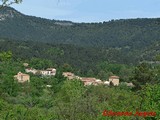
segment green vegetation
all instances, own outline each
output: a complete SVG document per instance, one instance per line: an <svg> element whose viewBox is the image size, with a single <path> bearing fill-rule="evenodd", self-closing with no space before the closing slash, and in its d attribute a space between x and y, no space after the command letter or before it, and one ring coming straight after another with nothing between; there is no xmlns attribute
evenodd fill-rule
<svg viewBox="0 0 160 120"><path fill-rule="evenodd" d="M135 84L136 86L133 90L125 86L121 85L117 87L100 85L98 86L85 86L78 80L74 80L70 81L62 76L62 71L71 70L76 68L68 68L70 64L63 66L57 66L57 75L54 77L41 77L37 75L30 74L31 78L30 83L19 83L12 77L20 71L24 72L25 67L23 65L24 60L17 58L14 55L5 61L1 58L0 65L0 119L4 119L9 120L13 119L18 120L24 119L27 120L52 120L56 119L67 120L65 119L74 120L107 120L123 120L134 119L141 120L160 119L160 100L159 102L160 94L160 82L158 79L154 79L159 75L157 71L159 71L159 65L149 67L149 64L145 63L133 68L125 65L111 64L103 62L96 67L101 69L101 73L96 76L97 77L104 74L104 76L112 72L123 75L125 75L125 71L131 73L126 75L129 77L122 80L125 81L129 81L129 78L139 84ZM105 109L115 111L126 111L136 113L137 109L139 111L157 112L157 115L153 117L149 116L144 117L136 116L117 116L109 117L101 115ZM37 58L34 58L29 61L26 61L30 63L30 67L34 66L38 69L45 68L56 65L49 60ZM5 59L12 53L7 51L5 52L1 52L2 55L7 53ZM93 70L89 70L89 75L94 77ZM46 87L46 85L51 85L51 88ZM139 89L139 85L141 86ZM67 67L68 69L64 68Z"/></svg>
<svg viewBox="0 0 160 120"><path fill-rule="evenodd" d="M50 20L23 15L11 8L6 7L0 11L1 18L0 21L0 101L0 119L3 120L107 120L160 120L160 49L159 34L160 30L159 23L159 19L137 19L121 20L99 23L74 23L67 21L62 21ZM82 82L78 80L68 80L62 76L62 72L72 72L76 75L84 77L94 77L103 80L108 80L109 75L119 75L121 84L118 86L106 86L102 85L94 86L84 86ZM25 68L22 63L29 63L29 66L38 70L53 67L57 69L56 75L53 77L43 77L39 74L34 75L30 73L30 82L23 83L19 83L12 77L20 71L25 74ZM104 110L111 110L115 112L132 112L133 114L137 112L156 112L156 116L149 116L142 114L139 116L112 116L108 117L103 115ZM136 86L133 88L127 87L123 82L131 82ZM48 84L52 87L47 87Z"/></svg>
<svg viewBox="0 0 160 120"><path fill-rule="evenodd" d="M12 8L7 8L0 11L0 15L4 16L4 20L0 20L0 34L1 38L11 38L11 39L27 41L29 40L43 42L47 43L70 44L87 47L89 46L116 48L118 52L124 49L137 51L142 50L155 44L159 44L160 36L159 37L160 29L159 25L160 21L160 18L150 19L142 19L112 20L108 22L98 23L74 23L67 21L63 21L51 20L28 16L22 14ZM12 17L7 16L12 14Z"/></svg>
<svg viewBox="0 0 160 120"><path fill-rule="evenodd" d="M115 74L120 76L125 82L132 74L132 70L135 68L131 65L124 65L124 63L117 60L116 54L114 58L113 57L114 55L110 57L110 53L106 52L104 50L93 48L78 47L71 45L62 45L64 44L58 45L46 44L42 43L32 42L26 42L16 41L2 40L4 41L0 41L0 50L3 51L12 51L14 61L15 60L29 62L31 66L32 67L36 69L45 69L49 67L50 66L57 67L55 68L60 67L65 71L69 71L74 73L80 76L96 77L105 80L107 79L109 75ZM3 54L7 52L2 52Z"/></svg>
<svg viewBox="0 0 160 120"><path fill-rule="evenodd" d="M159 35L160 31L159 22L160 22L159 18L151 19L137 19L117 20L113 20L108 22L98 23L73 23L68 21L64 21L50 20L29 16L24 15L13 9L13 8L6 7L0 11L0 15L2 16L0 23L0 38L8 39L10 41L14 41L19 40L23 44L19 45L19 51L21 49L32 52L34 52L28 49L34 50L36 55L41 56L37 52L44 47L46 48L45 53L51 56L58 56L56 55L67 56L63 54L69 54L69 56L73 55L74 50L75 54L82 53L83 51L83 55L89 56L95 54L97 55L91 56L92 60L93 59L97 58L111 62L125 64L135 64L141 61L145 60L150 61L154 61L156 57L155 56L159 54L160 50L160 41L159 43L160 37ZM28 41L43 42L35 47L36 42L33 45L28 43ZM11 50L15 48L10 47ZM42 43L48 43L44 45ZM53 43L55 45L49 45ZM11 43L14 44L19 44L17 43ZM46 47L49 47L48 50ZM68 53L65 52L68 51Z"/></svg>
<svg viewBox="0 0 160 120"><path fill-rule="evenodd" d="M151 45L156 44L159 40L160 39L159 34L160 30L159 23L159 18L151 19L138 19L116 20L112 20L108 22L98 23L74 23L67 21L62 21L50 20L34 17L24 15L20 13L12 8L7 8L6 6L6 8L0 11L0 15L1 13L3 17L4 15L4 20L1 20L0 23L1 28L0 29L0 36L6 38L11 38L17 40L25 40L39 41L48 43L71 44L83 46L89 46L106 47L117 48L117 50L125 49L132 50L132 49L136 50L140 50L150 46ZM11 15L12 13L12 18L7 15Z"/></svg>

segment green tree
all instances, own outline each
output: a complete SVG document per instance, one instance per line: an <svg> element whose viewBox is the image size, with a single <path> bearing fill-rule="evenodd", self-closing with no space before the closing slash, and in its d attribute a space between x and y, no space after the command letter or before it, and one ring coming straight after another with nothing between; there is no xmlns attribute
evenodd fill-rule
<svg viewBox="0 0 160 120"><path fill-rule="evenodd" d="M20 90L20 87L18 83L17 84L17 80L16 82L12 77L9 76L9 77L6 75L4 80L2 84L0 86L2 89L3 93L6 93L10 95L11 96L16 96L17 95L19 90Z"/></svg>
<svg viewBox="0 0 160 120"><path fill-rule="evenodd" d="M151 120L153 119L158 120L160 119L160 84L153 85L149 84L147 84L147 85L143 87L140 93L141 98L141 102L140 107L141 111L147 111L156 112L156 116L152 117L148 116L147 118L146 116L146 119Z"/></svg>
<svg viewBox="0 0 160 120"><path fill-rule="evenodd" d="M30 61L30 66L36 69L45 69L51 67L53 67L53 62L50 60L46 59L32 58Z"/></svg>
<svg viewBox="0 0 160 120"><path fill-rule="evenodd" d="M30 92L31 96L36 97L37 96L41 96L43 91L43 83L42 79L40 79L37 77L32 77L30 84L30 87L31 91Z"/></svg>
<svg viewBox="0 0 160 120"><path fill-rule="evenodd" d="M160 54L159 54L155 56L155 59L156 61L160 61Z"/></svg>
<svg viewBox="0 0 160 120"><path fill-rule="evenodd" d="M95 76L93 70L91 68L87 73L88 78L89 77L91 77Z"/></svg>
<svg viewBox="0 0 160 120"><path fill-rule="evenodd" d="M22 0L1 0L1 3L0 8L5 7L3 6L8 6L14 4L18 4L22 2Z"/></svg>
<svg viewBox="0 0 160 120"><path fill-rule="evenodd" d="M61 89L61 93L63 97L66 102L68 101L72 102L70 101L74 101L80 97L81 97L84 91L85 90L83 85L81 81L77 80L73 80L71 81L65 81Z"/></svg>
<svg viewBox="0 0 160 120"><path fill-rule="evenodd" d="M106 80L108 77L108 75L105 71L101 70L98 74L98 78L104 80Z"/></svg>
<svg viewBox="0 0 160 120"><path fill-rule="evenodd" d="M137 89L141 89L143 85L145 85L147 83L154 83L155 81L155 75L153 69L150 67L152 66L146 63L143 63L139 65L135 68L134 77L132 79L133 83L133 85L134 83Z"/></svg>
<svg viewBox="0 0 160 120"><path fill-rule="evenodd" d="M56 97L55 104L58 107L57 112L58 116L62 119L68 119L73 120L71 119L76 119L76 117L77 113L80 113L76 111L80 110L79 109L78 104L80 103L77 103L82 97L84 93L85 89L82 83L80 82L82 81L76 80L70 80L72 81L66 80L68 81L65 81L61 88L61 89L59 93Z"/></svg>
<svg viewBox="0 0 160 120"><path fill-rule="evenodd" d="M0 61L8 61L12 59L12 52L10 51L6 52L1 52L0 55Z"/></svg>
<svg viewBox="0 0 160 120"><path fill-rule="evenodd" d="M62 67L62 68L64 72L72 72L73 70L72 66L66 63L64 63Z"/></svg>

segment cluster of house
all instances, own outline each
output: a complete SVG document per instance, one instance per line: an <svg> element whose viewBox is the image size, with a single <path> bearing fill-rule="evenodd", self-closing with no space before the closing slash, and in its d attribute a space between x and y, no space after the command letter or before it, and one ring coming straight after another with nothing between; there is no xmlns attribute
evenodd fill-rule
<svg viewBox="0 0 160 120"><path fill-rule="evenodd" d="M56 69L54 68L48 68L45 70L37 70L33 68L29 68L25 69L26 74L27 73L38 74L44 76L55 76L56 74Z"/></svg>
<svg viewBox="0 0 160 120"><path fill-rule="evenodd" d="M88 77L80 77L73 74L75 73L67 72L63 72L63 76L67 78L69 80L78 79L83 82L84 86L93 85L99 85L103 84L106 85L110 85L111 83L115 86L118 86L119 84L119 77L117 76L111 76L109 77L109 81L103 81L99 79Z"/></svg>
<svg viewBox="0 0 160 120"><path fill-rule="evenodd" d="M88 77L81 77L77 76L73 73L69 72L63 72L63 74L61 74L69 80L72 80L77 79L83 82L84 86L93 85L108 85L108 86L112 84L114 86L118 86L120 84L119 80L119 76L110 76L108 81L103 81L99 79ZM43 76L55 76L56 74L56 69L54 68L48 68L45 70L38 70L31 68L26 68L25 71L26 73L39 74ZM23 83L28 81L28 82L30 81L30 77L29 74L25 74L20 72L18 74L13 77L19 81L17 82ZM130 87L134 87L135 86L131 83L124 82L125 85ZM26 66L27 66L27 64L23 65Z"/></svg>
<svg viewBox="0 0 160 120"><path fill-rule="evenodd" d="M33 68L26 68L25 71L27 73L38 74L44 76L55 76L56 74L56 69L54 68L48 68L45 70L37 70ZM18 71L17 75L14 76L15 79L19 81L18 82L22 83L26 82L30 82L30 75L28 74L26 74L19 72ZM28 63L26 63L22 64L26 67L28 67Z"/></svg>

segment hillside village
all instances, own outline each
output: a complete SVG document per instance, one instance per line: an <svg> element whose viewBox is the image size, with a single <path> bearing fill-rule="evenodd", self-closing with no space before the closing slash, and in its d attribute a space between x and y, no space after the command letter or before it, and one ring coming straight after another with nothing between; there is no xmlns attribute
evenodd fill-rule
<svg viewBox="0 0 160 120"><path fill-rule="evenodd" d="M82 81L82 83L85 85L83 86L96 85L94 86L99 85L104 85L111 86L109 85L115 86L119 86L120 82L120 77L118 76L110 76L108 80L105 81L91 77L84 77L76 76L74 73L70 72L63 72L62 75L69 80L74 80L76 79ZM54 68L48 68L45 70L37 70L33 68L27 68L30 65L27 63L23 63L23 66L26 67L25 72L27 72L25 73L21 73L23 72L18 72L17 75L14 76L14 79L18 80L19 83L30 82L30 76L29 74L25 74L27 73L31 73L35 75L40 75L44 77L55 76L56 74L56 69ZM124 82L122 83L129 87L133 87L135 86L131 83ZM52 87L49 85L48 85L48 86Z"/></svg>
<svg viewBox="0 0 160 120"><path fill-rule="evenodd" d="M1 0L0 7L0 120L160 120L160 30L160 18L149 18L158 14L159 6L158 1L141 1L141 3L137 1L123 2L115 1L107 3L106 1L79 2L75 1L66 1L66 5L62 0L58 9L55 2L41 2L24 3L21 10L25 8L30 8L31 12L38 12L41 17L26 15L8 6L17 3L23 3L23 0ZM73 13L72 16L66 14L62 15L63 10ZM130 11L131 18L124 18L125 14L129 14ZM40 18L48 11L46 18ZM59 17L69 19L67 20L58 20ZM38 7L43 9L42 15ZM70 19L74 19L74 21L67 21ZM56 18L54 18L54 13L56 13ZM31 9L33 6L36 10ZM142 14L146 12L150 14ZM103 19L100 21L97 19ZM141 17L146 16L146 18Z"/></svg>

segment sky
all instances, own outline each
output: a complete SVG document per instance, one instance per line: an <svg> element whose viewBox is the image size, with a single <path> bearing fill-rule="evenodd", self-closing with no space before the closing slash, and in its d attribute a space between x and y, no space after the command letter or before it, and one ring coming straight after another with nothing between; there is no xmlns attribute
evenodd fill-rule
<svg viewBox="0 0 160 120"><path fill-rule="evenodd" d="M160 0L22 0L24 1L20 4L16 5L12 5L14 8L24 14L29 15L45 18L49 19L62 20L67 20L80 23L83 22L100 22L107 21L115 19L119 19L138 18L153 18L160 17Z"/></svg>

